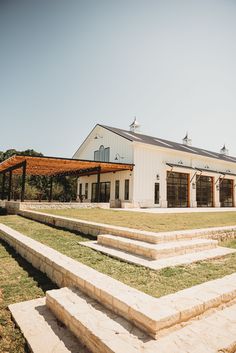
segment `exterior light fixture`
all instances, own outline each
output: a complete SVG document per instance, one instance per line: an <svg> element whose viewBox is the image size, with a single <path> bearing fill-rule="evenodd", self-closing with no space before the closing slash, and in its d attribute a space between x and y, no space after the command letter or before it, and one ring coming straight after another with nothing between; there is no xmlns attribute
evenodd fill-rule
<svg viewBox="0 0 236 353"><path fill-rule="evenodd" d="M99 139L104 137L98 134L96 134L94 138L95 139Z"/></svg>
<svg viewBox="0 0 236 353"><path fill-rule="evenodd" d="M219 184L216 185L216 190L219 191Z"/></svg>
<svg viewBox="0 0 236 353"><path fill-rule="evenodd" d="M156 180L159 180L160 178L159 174L156 174Z"/></svg>
<svg viewBox="0 0 236 353"><path fill-rule="evenodd" d="M126 158L122 156L118 153L116 153L115 158L116 161L120 160Z"/></svg>
<svg viewBox="0 0 236 353"><path fill-rule="evenodd" d="M196 189L196 185L193 181L192 186L193 187L191 188Z"/></svg>
<svg viewBox="0 0 236 353"><path fill-rule="evenodd" d="M204 166L206 167L204 168L209 169L209 166L207 165Z"/></svg>

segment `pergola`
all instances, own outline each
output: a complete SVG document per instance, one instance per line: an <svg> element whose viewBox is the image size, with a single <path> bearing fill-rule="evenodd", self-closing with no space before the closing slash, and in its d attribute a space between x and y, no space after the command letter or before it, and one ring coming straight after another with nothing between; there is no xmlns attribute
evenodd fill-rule
<svg viewBox="0 0 236 353"><path fill-rule="evenodd" d="M100 192L100 174L129 170L133 170L133 164L117 163L72 159L66 158L39 156L15 155L0 163L0 172L3 176L2 181L1 199L4 199L5 192L6 176L9 175L8 190L8 195L7 199L10 201L11 197L12 179L13 174L21 175L22 179L21 196L21 202L23 202L25 198L25 184L27 175L44 176L50 177L50 192L49 201L52 201L52 193L53 177L62 175L66 176L69 175L80 176L96 174L97 176L97 202L99 202Z"/></svg>

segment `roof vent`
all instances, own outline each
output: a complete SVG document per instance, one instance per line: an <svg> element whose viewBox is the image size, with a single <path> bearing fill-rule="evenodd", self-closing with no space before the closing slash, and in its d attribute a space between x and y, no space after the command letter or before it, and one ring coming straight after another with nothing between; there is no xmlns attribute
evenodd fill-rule
<svg viewBox="0 0 236 353"><path fill-rule="evenodd" d="M189 138L188 133L187 131L186 134L184 138L183 139L183 144L189 146L193 145L192 144L192 140L193 139Z"/></svg>
<svg viewBox="0 0 236 353"><path fill-rule="evenodd" d="M136 117L135 117L133 122L131 123L129 127L130 127L130 131L135 133L139 133L140 131L140 126L141 126L137 121Z"/></svg>
<svg viewBox="0 0 236 353"><path fill-rule="evenodd" d="M221 149L220 151L221 155L228 155L229 154L229 150L226 148L225 143L224 145Z"/></svg>

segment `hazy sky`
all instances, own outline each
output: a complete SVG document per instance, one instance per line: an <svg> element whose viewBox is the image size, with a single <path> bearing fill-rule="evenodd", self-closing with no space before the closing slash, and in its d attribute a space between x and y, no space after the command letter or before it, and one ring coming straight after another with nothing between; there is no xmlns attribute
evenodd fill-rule
<svg viewBox="0 0 236 353"><path fill-rule="evenodd" d="M230 0L82 0L28 0L0 0L0 150L33 148L47 155L71 157L80 144L96 123L100 123L127 129L135 115L141 124L144 133L180 142L188 129L193 145L218 151L225 142L232 155L236 155L236 0Z"/></svg>

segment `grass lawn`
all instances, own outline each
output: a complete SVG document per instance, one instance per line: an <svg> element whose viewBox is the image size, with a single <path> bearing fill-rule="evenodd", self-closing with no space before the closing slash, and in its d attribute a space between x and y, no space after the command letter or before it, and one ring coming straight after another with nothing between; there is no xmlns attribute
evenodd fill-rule
<svg viewBox="0 0 236 353"><path fill-rule="evenodd" d="M51 289L56 287L47 277L40 272L36 270L18 255L14 251L14 250L0 240L0 353L23 353L28 352L24 339L19 329L16 328L11 318L10 312L7 308L8 305L14 303L37 298L39 297L43 297L45 290Z"/></svg>
<svg viewBox="0 0 236 353"><path fill-rule="evenodd" d="M110 210L95 208L93 209L67 209L39 210L42 212L68 217L77 218L85 220L127 227L157 232L189 229L213 227L231 225L236 225L236 212L222 212L196 213L174 214L155 214L140 212L134 212Z"/></svg>
<svg viewBox="0 0 236 353"><path fill-rule="evenodd" d="M74 233L70 231L61 230L33 221L17 216L0 216L0 222L5 224L32 238L49 246L95 269L148 294L155 297L159 297L198 284L236 272L236 254L229 255L220 259L212 260L186 266L181 266L174 268L168 268L158 271L147 269L143 267L130 264L117 260L88 248L80 245L79 242L89 240L85 237ZM236 240L231 240L224 245L236 248Z"/></svg>

